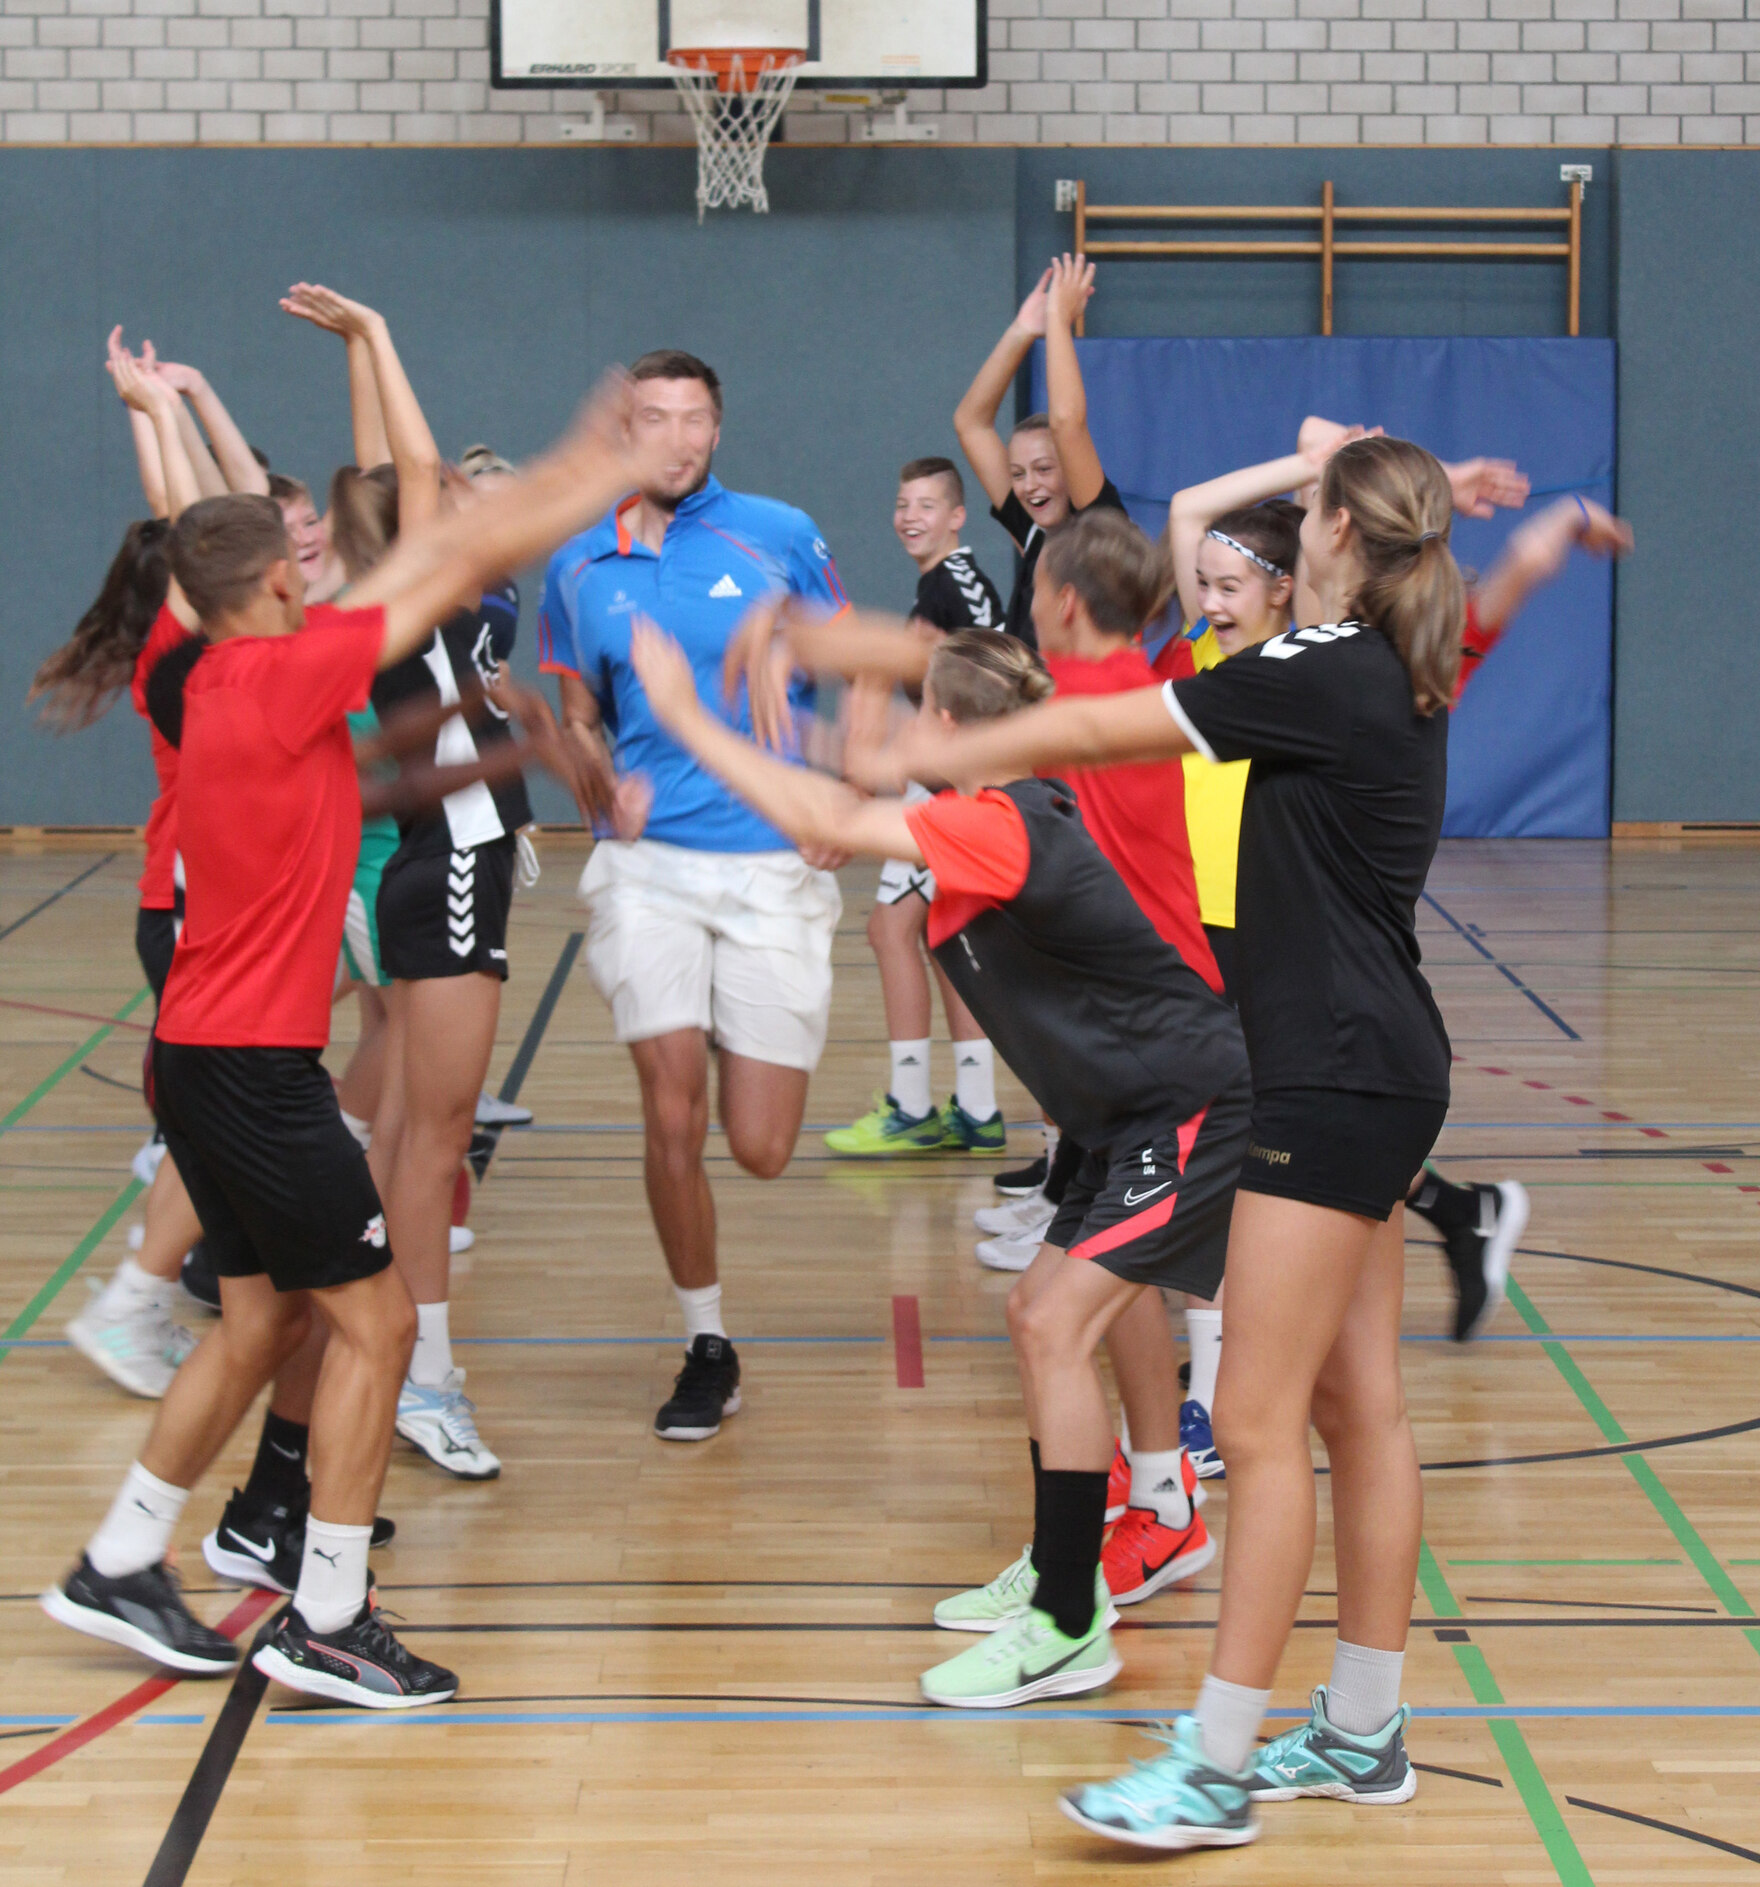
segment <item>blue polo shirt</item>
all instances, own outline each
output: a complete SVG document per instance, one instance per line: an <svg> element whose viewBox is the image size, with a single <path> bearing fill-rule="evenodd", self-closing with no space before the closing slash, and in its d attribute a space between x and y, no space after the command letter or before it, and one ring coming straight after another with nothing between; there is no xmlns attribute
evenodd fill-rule
<svg viewBox="0 0 1760 1887"><path fill-rule="evenodd" d="M793 849L790 843L658 727L630 661L632 620L639 614L656 622L678 641L689 657L705 707L742 733L752 733L743 691L737 717L728 714L723 696L722 663L728 645L747 612L764 596L784 591L836 613L848 604L825 541L807 514L773 499L728 491L712 475L702 489L681 502L657 553L631 536L624 517L637 498L559 549L549 562L539 622L540 668L579 677L597 698L620 773L644 773L655 793L644 836L682 847L730 854Z"/></svg>

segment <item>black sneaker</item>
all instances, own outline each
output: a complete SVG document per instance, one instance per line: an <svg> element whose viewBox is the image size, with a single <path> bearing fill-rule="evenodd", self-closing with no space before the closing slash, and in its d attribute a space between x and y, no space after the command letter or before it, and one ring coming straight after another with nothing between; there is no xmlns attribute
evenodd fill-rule
<svg viewBox="0 0 1760 1887"><path fill-rule="evenodd" d="M1049 1158L1043 1154L1026 1166L1005 1171L995 1176L993 1182L996 1191L1008 1197L1022 1197L1042 1189L1049 1175Z"/></svg>
<svg viewBox="0 0 1760 1887"><path fill-rule="evenodd" d="M386 1517L376 1515L373 1522L370 1543L370 1548L377 1549L387 1546L394 1540L396 1533L396 1522Z"/></svg>
<svg viewBox="0 0 1760 1887"><path fill-rule="evenodd" d="M303 1555L306 1509L256 1501L247 1493L234 1489L215 1530L202 1541L202 1552L207 1565L221 1578L286 1594L296 1591Z"/></svg>
<svg viewBox="0 0 1760 1887"><path fill-rule="evenodd" d="M1478 1211L1477 1221L1468 1225L1442 1226L1446 1252L1457 1290L1453 1338L1462 1344L1478 1336L1505 1299L1512 1255L1527 1225L1530 1208L1526 1189L1516 1181L1473 1184Z"/></svg>
<svg viewBox="0 0 1760 1887"><path fill-rule="evenodd" d="M180 1280L184 1291L200 1305L214 1312L219 1312L221 1308L219 1278L208 1259L203 1241L198 1240L182 1261Z"/></svg>
<svg viewBox="0 0 1760 1887"><path fill-rule="evenodd" d="M675 1382L673 1392L657 1413L654 1430L659 1437L676 1441L699 1441L717 1435L723 1417L738 1411L740 1404L740 1367L734 1347L725 1336L705 1334L697 1336L687 1353L685 1363Z"/></svg>
<svg viewBox="0 0 1760 1887"><path fill-rule="evenodd" d="M44 1593L40 1603L49 1616L71 1628L132 1650L182 1673L198 1676L226 1676L236 1670L237 1647L191 1614L183 1599L177 1577L168 1562L110 1579L98 1573L84 1555L63 1584Z"/></svg>
<svg viewBox="0 0 1760 1887"><path fill-rule="evenodd" d="M414 1655L396 1639L369 1596L350 1625L327 1635L312 1632L296 1608L289 1605L251 1657L254 1668L290 1688L319 1697L375 1709L408 1709L450 1700L456 1693L459 1681L453 1672Z"/></svg>

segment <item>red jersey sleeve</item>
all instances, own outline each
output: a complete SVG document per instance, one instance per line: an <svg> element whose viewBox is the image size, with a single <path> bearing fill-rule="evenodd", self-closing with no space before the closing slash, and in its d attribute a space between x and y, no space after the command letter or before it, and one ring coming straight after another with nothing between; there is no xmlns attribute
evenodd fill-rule
<svg viewBox="0 0 1760 1887"><path fill-rule="evenodd" d="M1466 599L1466 623L1463 637L1461 661L1455 697L1456 702L1485 658L1496 646L1504 632L1504 625L1487 626L1481 621L1473 592L1469 590Z"/></svg>
<svg viewBox="0 0 1760 1887"><path fill-rule="evenodd" d="M1007 794L989 788L970 799L948 791L927 802L905 808L906 821L942 894L973 896L999 901L1015 897L1026 882L1030 858L1029 840L1019 811Z"/></svg>
<svg viewBox="0 0 1760 1887"><path fill-rule="evenodd" d="M301 753L334 728L346 713L365 707L384 643L384 612L379 608L352 610L321 607L308 610L304 627L274 644L274 656L261 668L265 693L262 708L270 730L290 753Z"/></svg>

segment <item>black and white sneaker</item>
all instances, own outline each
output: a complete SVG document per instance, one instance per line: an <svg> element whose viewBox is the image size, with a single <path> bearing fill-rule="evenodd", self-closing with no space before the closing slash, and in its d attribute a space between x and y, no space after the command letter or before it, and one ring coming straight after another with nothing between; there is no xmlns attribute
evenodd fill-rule
<svg viewBox="0 0 1760 1887"><path fill-rule="evenodd" d="M397 1640L369 1597L353 1621L339 1631L320 1635L311 1631L295 1606L288 1606L251 1658L255 1668L275 1681L307 1694L373 1709L407 1709L449 1701L456 1693L459 1681L453 1672L413 1654Z"/></svg>
<svg viewBox="0 0 1760 1887"><path fill-rule="evenodd" d="M669 1399L660 1407L655 1420L655 1432L660 1438L678 1441L700 1441L717 1435L724 1416L737 1412L740 1406L740 1367L734 1347L726 1336L701 1334L692 1343Z"/></svg>
<svg viewBox="0 0 1760 1887"><path fill-rule="evenodd" d="M225 1676L236 1670L237 1647L192 1615L183 1599L177 1577L168 1562L114 1578L101 1576L84 1556L62 1585L42 1594L41 1605L51 1618L83 1633L130 1649L177 1671L194 1676Z"/></svg>
<svg viewBox="0 0 1760 1887"><path fill-rule="evenodd" d="M221 1308L221 1296L218 1276L208 1259L203 1241L199 1240L183 1258L180 1274L181 1285L186 1294L202 1307L217 1313Z"/></svg>
<svg viewBox="0 0 1760 1887"><path fill-rule="evenodd" d="M202 1552L207 1565L221 1578L286 1594L296 1591L303 1555L306 1512L283 1505L254 1502L246 1493L234 1489L215 1530L202 1541Z"/></svg>
<svg viewBox="0 0 1760 1887"><path fill-rule="evenodd" d="M1518 1181L1473 1184L1479 1214L1473 1224L1444 1229L1446 1251L1456 1286L1455 1341L1465 1343L1479 1335L1505 1300L1512 1255L1528 1223L1530 1208L1527 1191Z"/></svg>
<svg viewBox="0 0 1760 1887"><path fill-rule="evenodd" d="M996 1175L992 1181L996 1191L1006 1197L1021 1197L1042 1191L1049 1173L1049 1158L1042 1153L1038 1158L1023 1167L1008 1170Z"/></svg>

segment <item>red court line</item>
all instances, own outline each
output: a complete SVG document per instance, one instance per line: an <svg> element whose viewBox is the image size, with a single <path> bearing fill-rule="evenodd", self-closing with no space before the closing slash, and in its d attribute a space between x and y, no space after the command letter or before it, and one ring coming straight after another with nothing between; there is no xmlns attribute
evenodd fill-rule
<svg viewBox="0 0 1760 1887"><path fill-rule="evenodd" d="M178 1675L152 1677L99 1711L69 1727L34 1752L0 1772L0 1794L20 1785L117 1726L183 1681ZM281 1594L256 1588L214 1628L229 1638L237 1639L281 1598Z"/></svg>
<svg viewBox="0 0 1760 1887"><path fill-rule="evenodd" d="M75 1011L12 999L0 999L0 1007L29 1011L35 1013L108 1024L113 1027L151 1034L150 1026L81 1011Z"/></svg>
<svg viewBox="0 0 1760 1887"><path fill-rule="evenodd" d="M918 1299L913 1295L895 1295L892 1299L892 1307L897 1386L904 1388L923 1388L925 1383L923 1350Z"/></svg>

